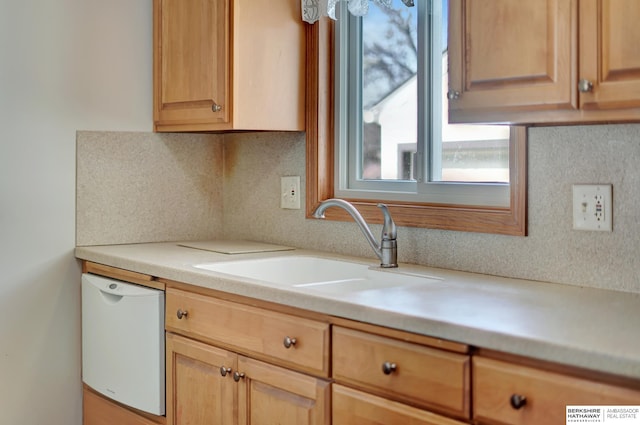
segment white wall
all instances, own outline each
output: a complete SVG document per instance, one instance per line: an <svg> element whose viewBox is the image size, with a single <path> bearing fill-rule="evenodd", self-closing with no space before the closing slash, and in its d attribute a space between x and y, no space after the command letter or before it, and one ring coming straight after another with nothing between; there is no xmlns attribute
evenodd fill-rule
<svg viewBox="0 0 640 425"><path fill-rule="evenodd" d="M113 130L152 131L152 0L0 0L0 267L0 401L1 423L27 425L76 425L81 423L79 267L74 257L75 142L76 130Z"/></svg>

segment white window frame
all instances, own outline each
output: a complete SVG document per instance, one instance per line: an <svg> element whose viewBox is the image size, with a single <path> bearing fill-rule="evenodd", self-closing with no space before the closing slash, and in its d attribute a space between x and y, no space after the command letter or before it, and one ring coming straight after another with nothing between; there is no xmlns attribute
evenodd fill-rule
<svg viewBox="0 0 640 425"><path fill-rule="evenodd" d="M424 93L424 97L418 99L418 118L416 167L418 172L415 181L369 180L359 179L361 163L357 160L362 144L362 124L349 126L349 122L362 123L362 107L359 103L350 108L349 99L361 99L357 92L361 84L361 63L353 58L362 58L361 19L353 16L346 11L346 2L338 2L340 9L336 26L335 63L335 141L335 196L350 199L381 199L389 201L416 202L439 204L497 207L508 207L510 203L510 188L508 183L469 183L433 181L433 175L437 175L440 164L436 161L431 161L432 152L439 151L441 144L440 136L441 132L442 96L441 90L442 64L440 60L435 60L420 47L428 44L431 51L441 46L440 17L442 13L440 1L425 0L416 2L418 10L418 93ZM347 44L341 43L341 36L350 32Z"/></svg>

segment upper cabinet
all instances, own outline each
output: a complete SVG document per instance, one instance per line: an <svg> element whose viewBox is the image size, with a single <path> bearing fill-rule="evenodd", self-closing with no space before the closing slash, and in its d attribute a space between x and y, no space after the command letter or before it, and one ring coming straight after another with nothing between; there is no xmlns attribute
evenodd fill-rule
<svg viewBox="0 0 640 425"><path fill-rule="evenodd" d="M283 130L305 130L304 104L305 70L305 31L301 17L299 0L272 1L268 0L154 0L154 127L156 131Z"/></svg>
<svg viewBox="0 0 640 425"><path fill-rule="evenodd" d="M536 1L490 0L451 0L449 22L449 113L451 122L551 123L566 122L630 121L640 119L640 27L636 24L640 18L640 10L636 0L544 0Z"/></svg>
<svg viewBox="0 0 640 425"><path fill-rule="evenodd" d="M640 5L637 0L580 0L579 5L580 18L579 47L579 75L580 107L586 109L619 109L640 107L640 24ZM636 120L640 111L635 110Z"/></svg>

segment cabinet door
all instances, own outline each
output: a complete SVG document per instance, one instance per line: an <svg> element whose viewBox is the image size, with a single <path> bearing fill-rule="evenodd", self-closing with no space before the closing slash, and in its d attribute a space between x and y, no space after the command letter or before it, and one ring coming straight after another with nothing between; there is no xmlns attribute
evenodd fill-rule
<svg viewBox="0 0 640 425"><path fill-rule="evenodd" d="M580 94L580 106L585 109L603 109L640 107L640 24L640 8L637 0L580 0L580 79L590 82L592 86L590 90Z"/></svg>
<svg viewBox="0 0 640 425"><path fill-rule="evenodd" d="M175 335L168 333L166 337L167 357L167 391L166 395L167 403L167 425L222 425L235 424L235 417L237 406L236 388L232 379L232 373L235 368L236 355L230 352ZM221 367L233 369L226 376L222 376Z"/></svg>
<svg viewBox="0 0 640 425"><path fill-rule="evenodd" d="M576 49L575 44L577 13L576 0L547 0L525 1L501 0L451 0L449 14L449 113L451 122L500 122L505 120L505 113L566 109L571 110L577 106L577 89L573 83L577 72L575 62Z"/></svg>
<svg viewBox="0 0 640 425"><path fill-rule="evenodd" d="M336 384L333 384L332 397L333 410L332 425L381 425L392 424L415 425L463 425L464 423L400 403L395 402Z"/></svg>
<svg viewBox="0 0 640 425"><path fill-rule="evenodd" d="M243 378L239 382L239 425L268 425L272 424L289 425L330 425L330 386L329 382L248 358L239 355L238 364L238 372L243 374Z"/></svg>
<svg viewBox="0 0 640 425"><path fill-rule="evenodd" d="M231 109L229 104L230 40L229 24L230 20L229 0L154 0L154 121L163 125L219 123L229 123Z"/></svg>

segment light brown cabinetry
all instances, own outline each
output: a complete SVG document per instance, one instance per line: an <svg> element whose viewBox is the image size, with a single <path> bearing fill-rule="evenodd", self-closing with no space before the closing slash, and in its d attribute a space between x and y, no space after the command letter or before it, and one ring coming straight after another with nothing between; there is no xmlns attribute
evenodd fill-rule
<svg viewBox="0 0 640 425"><path fill-rule="evenodd" d="M213 343L221 347L247 354L284 366L306 371L321 376L328 376L330 339L329 324L313 320L219 299L168 287L166 291L166 306L165 327L169 331ZM284 344L288 337L289 344Z"/></svg>
<svg viewBox="0 0 640 425"><path fill-rule="evenodd" d="M470 401L470 384L469 355L450 352L355 330L334 326L333 331L333 352L332 356L333 376L336 382L376 395L465 419L469 417ZM339 387L334 387L334 394L342 398L336 406L344 406L333 412L346 423L350 410L357 416L364 414L355 410L357 405L363 406L367 404L377 405L377 409L384 409L387 404L375 402L376 399L365 399L352 393L347 393ZM349 408L350 399L356 404Z"/></svg>
<svg viewBox="0 0 640 425"><path fill-rule="evenodd" d="M222 424L258 424L264 421L286 425L321 425L330 423L330 384L328 380L302 373L296 370L312 371L319 375L327 373L325 352L328 348L328 324L253 307L175 289L168 288L166 294L166 327L168 331L178 332L191 338L167 332L167 425L182 425L195 423ZM269 359L270 363L252 358ZM275 364L287 364L288 368L280 367Z"/></svg>
<svg viewBox="0 0 640 425"><path fill-rule="evenodd" d="M522 123L618 121L638 120L640 111L640 50L637 42L640 32L636 23L640 17L640 10L633 0L544 0L533 2L505 0L452 0L450 4L449 29L449 117L451 122L497 122Z"/></svg>
<svg viewBox="0 0 640 425"><path fill-rule="evenodd" d="M587 110L633 108L640 108L640 25L640 9L637 0L579 0L579 47L579 78L592 85L590 89L580 94L580 107ZM637 109L636 114L640 113Z"/></svg>
<svg viewBox="0 0 640 425"><path fill-rule="evenodd" d="M217 424L234 423L237 406L237 390L233 384L231 372L236 369L237 362L235 354L215 347L172 334L166 333L166 415L168 424L198 424L202 423ZM225 370L225 376L220 372Z"/></svg>
<svg viewBox="0 0 640 425"><path fill-rule="evenodd" d="M401 424L422 425L456 425L466 423L500 425L565 424L565 405L640 405L640 382L472 347L468 345L312 313L244 298L220 299L202 289L110 267L84 262L84 271L166 288L167 418L144 414L113 402L84 388L84 425L121 424L125 425L246 424L273 423L303 425L375 425Z"/></svg>
<svg viewBox="0 0 640 425"><path fill-rule="evenodd" d="M305 34L300 12L300 2L295 0L274 1L264 0L154 0L154 122L156 131L276 130L304 130Z"/></svg>
<svg viewBox="0 0 640 425"><path fill-rule="evenodd" d="M85 387L83 390L83 425L156 425L165 423L164 417L153 416L142 412L135 412L129 408L124 407L115 402L109 400Z"/></svg>
<svg viewBox="0 0 640 425"><path fill-rule="evenodd" d="M473 357L473 405L474 419L480 423L493 424L531 425L538 424L566 424L566 405L640 405L640 387L632 388L623 387L555 372L493 359Z"/></svg>
<svg viewBox="0 0 640 425"><path fill-rule="evenodd" d="M330 421L330 383L324 380L275 366L243 356L239 356L238 363L238 372L245 376L239 380L239 424L243 425L267 423L271 424L294 425L328 425Z"/></svg>
<svg viewBox="0 0 640 425"><path fill-rule="evenodd" d="M332 394L332 415L333 425L378 425L397 424L420 425L461 425L465 423L451 419L414 407L343 386L338 384L334 384Z"/></svg>

